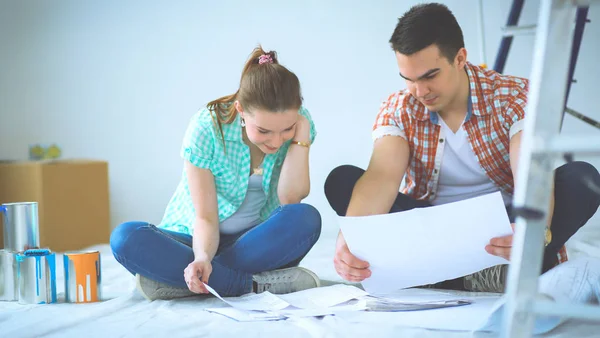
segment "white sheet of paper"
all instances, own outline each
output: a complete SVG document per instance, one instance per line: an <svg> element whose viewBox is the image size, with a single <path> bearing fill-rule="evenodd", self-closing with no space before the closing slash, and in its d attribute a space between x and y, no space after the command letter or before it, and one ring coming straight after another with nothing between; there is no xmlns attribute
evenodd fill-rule
<svg viewBox="0 0 600 338"><path fill-rule="evenodd" d="M344 303L350 300L358 298L366 295L368 293L354 286L342 284L337 284L331 286L307 289L305 290L277 296L289 304L297 308L306 309L314 309L325 308Z"/></svg>
<svg viewBox="0 0 600 338"><path fill-rule="evenodd" d="M401 326L416 327L438 330L461 331L475 331L479 328L481 323L489 316L491 310L500 297L498 296L492 296L488 297L467 297L474 302L464 306L452 307L419 311L393 312L340 312L334 316L352 323L367 323L376 324L381 323L387 325L390 323Z"/></svg>
<svg viewBox="0 0 600 338"><path fill-rule="evenodd" d="M375 296L369 296L372 297L383 298L389 300L408 303L422 303L446 301L450 301L463 299L466 297L461 297L451 293L437 290L424 289L420 288L410 288L406 289L398 290L393 293L387 294L379 294Z"/></svg>
<svg viewBox="0 0 600 338"><path fill-rule="evenodd" d="M245 310L273 311L282 309L291 306L283 300L267 291L257 294L252 293L237 297L221 297L216 291L206 284L204 284L208 291L234 308Z"/></svg>
<svg viewBox="0 0 600 338"><path fill-rule="evenodd" d="M538 289L541 297L545 297L557 301L557 306L561 306L558 302L565 303L581 304L588 303L597 303L600 299L600 259L592 257L580 257L561 264L548 271L538 278ZM503 321L505 298L503 297L494 307L488 317L478 330L493 332L500 332ZM558 316L538 315L535 320L533 329L533 333L537 335L546 333L554 329L563 323L567 318Z"/></svg>
<svg viewBox="0 0 600 338"><path fill-rule="evenodd" d="M314 317L337 314L342 312L349 311L361 311L367 309L367 302L364 300L358 300L354 299L338 305L325 308L312 308L302 309L288 308L283 310L272 312L276 314L282 315L288 317Z"/></svg>
<svg viewBox="0 0 600 338"><path fill-rule="evenodd" d="M600 259L593 257L579 257L570 260L557 266L543 274L539 280L539 292L546 295L559 302L587 303L592 302L598 302L600 299Z"/></svg>
<svg viewBox="0 0 600 338"><path fill-rule="evenodd" d="M231 307L224 307L222 308L206 308L205 310L210 312L217 313L222 315L242 322L259 321L281 320L286 318L286 317L272 313L268 313L259 311L245 310L238 309Z"/></svg>
<svg viewBox="0 0 600 338"><path fill-rule="evenodd" d="M353 254L369 263L372 275L361 283L369 294L389 293L395 290L416 286L430 284L467 275L491 266L509 263L505 259L486 253L485 248L491 238L512 234L512 230L500 192L447 204L388 214L356 217L338 217L340 227L350 250Z"/></svg>

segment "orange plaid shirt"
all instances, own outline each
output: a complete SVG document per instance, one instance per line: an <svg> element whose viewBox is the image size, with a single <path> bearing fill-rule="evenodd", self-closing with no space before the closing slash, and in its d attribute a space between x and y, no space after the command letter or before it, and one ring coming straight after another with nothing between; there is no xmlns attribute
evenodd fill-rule
<svg viewBox="0 0 600 338"><path fill-rule="evenodd" d="M509 149L510 138L518 131L511 128L524 119L529 84L527 79L505 75L467 63L465 67L470 82L470 108L463 126L467 133L470 145L479 163L487 175L498 188L509 195L513 195L514 183L510 164ZM404 179L404 186L401 192L418 200L432 201L436 196L445 140L437 114L427 110L425 106L407 91L401 90L388 97L381 106L373 128L373 139L389 135L400 136L408 141L410 149L409 166ZM559 253L559 262L567 261L566 250L564 246Z"/></svg>

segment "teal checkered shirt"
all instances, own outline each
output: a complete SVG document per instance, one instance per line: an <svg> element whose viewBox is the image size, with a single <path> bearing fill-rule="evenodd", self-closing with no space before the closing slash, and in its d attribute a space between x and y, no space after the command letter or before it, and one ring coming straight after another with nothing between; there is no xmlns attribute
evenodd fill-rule
<svg viewBox="0 0 600 338"><path fill-rule="evenodd" d="M231 124L222 124L225 148L218 128L214 124L208 109L204 108L193 116L186 131L181 151L181 156L199 168L209 169L214 176L217 195L219 221L221 222L232 215L241 205L244 200L248 187L251 163L250 149L243 141L239 114ZM159 228L193 235L193 225L195 214L185 170L174 194L168 204ZM287 141L276 153L266 155L263 161L263 179L262 186L266 196L266 201L260 212L261 220L266 220L275 208L280 205L277 193L278 181L282 165L291 141ZM310 131L311 141L314 141L316 134L315 126L307 109L302 106L298 112L307 118L311 126Z"/></svg>

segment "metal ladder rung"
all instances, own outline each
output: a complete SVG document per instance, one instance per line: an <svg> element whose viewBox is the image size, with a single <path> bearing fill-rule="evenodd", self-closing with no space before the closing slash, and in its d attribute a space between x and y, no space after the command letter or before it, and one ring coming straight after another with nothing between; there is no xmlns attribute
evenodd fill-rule
<svg viewBox="0 0 600 338"><path fill-rule="evenodd" d="M588 135L584 136L566 135L557 135L548 140L541 138L538 139L532 150L532 154L561 154L568 153L600 155L600 136L596 136Z"/></svg>
<svg viewBox="0 0 600 338"><path fill-rule="evenodd" d="M582 7L586 7L593 3L600 3L600 0L570 0L571 4L577 6Z"/></svg>
<svg viewBox="0 0 600 338"><path fill-rule="evenodd" d="M567 113L591 125L595 127L600 128L600 122L597 121L580 113L573 109L566 107L565 110Z"/></svg>
<svg viewBox="0 0 600 338"><path fill-rule="evenodd" d="M533 24L531 25L511 26L507 26L503 28L503 36L529 35L535 35L536 31L537 25Z"/></svg>
<svg viewBox="0 0 600 338"><path fill-rule="evenodd" d="M532 304L532 312L533 312L539 315L544 315L579 318L597 321L600 320L600 305L580 304L569 302L557 302L549 300L535 300Z"/></svg>

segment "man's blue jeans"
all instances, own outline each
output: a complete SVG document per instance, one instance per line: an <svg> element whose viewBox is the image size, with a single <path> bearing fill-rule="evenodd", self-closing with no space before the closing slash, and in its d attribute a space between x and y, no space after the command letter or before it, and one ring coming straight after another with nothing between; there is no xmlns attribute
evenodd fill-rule
<svg viewBox="0 0 600 338"><path fill-rule="evenodd" d="M246 231L232 235L221 234L218 251L211 263L213 268L208 284L222 296L236 296L251 292L252 288L252 275L258 273L297 265L315 244L321 234L321 218L317 209L307 204L291 204L278 207L266 221ZM192 236L186 234L164 230L146 222L127 222L118 226L111 234L110 245L116 260L133 274L138 274L156 281L177 287L187 288L184 278L184 269L193 261Z"/></svg>

